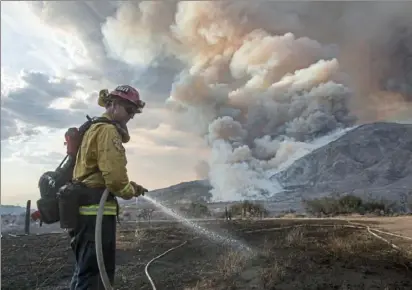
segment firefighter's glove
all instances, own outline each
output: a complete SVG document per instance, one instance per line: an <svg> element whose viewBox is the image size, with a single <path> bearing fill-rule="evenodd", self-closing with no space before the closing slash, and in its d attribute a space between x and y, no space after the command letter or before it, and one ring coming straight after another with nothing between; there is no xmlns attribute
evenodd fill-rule
<svg viewBox="0 0 412 290"><path fill-rule="evenodd" d="M136 183L132 181L129 183L133 186L134 190L134 196L137 197L141 195L144 196L145 193L149 191L148 190L140 185L139 185Z"/></svg>

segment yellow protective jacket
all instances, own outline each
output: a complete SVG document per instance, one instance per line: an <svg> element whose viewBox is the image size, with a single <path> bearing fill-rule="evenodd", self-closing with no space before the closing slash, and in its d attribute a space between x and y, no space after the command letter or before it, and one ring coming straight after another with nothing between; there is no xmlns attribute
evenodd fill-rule
<svg viewBox="0 0 412 290"><path fill-rule="evenodd" d="M116 196L126 199L130 199L134 194L134 189L129 180L126 167L127 161L125 150L122 144L122 137L114 125L106 123L97 123L92 125L85 133L76 158L76 163L73 173L73 179L77 179L92 172L96 172L81 181L89 188L100 188L105 187ZM80 207L80 215L97 215L98 204L94 205ZM116 204L112 202L107 202L104 211L106 215L116 215ZM102 114L103 117L110 119L107 114Z"/></svg>

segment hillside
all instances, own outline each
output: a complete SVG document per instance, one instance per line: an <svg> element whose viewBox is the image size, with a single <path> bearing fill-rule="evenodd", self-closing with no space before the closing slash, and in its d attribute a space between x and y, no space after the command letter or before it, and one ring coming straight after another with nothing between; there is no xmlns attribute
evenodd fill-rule
<svg viewBox="0 0 412 290"><path fill-rule="evenodd" d="M350 131L336 140L312 152L296 161L286 169L271 178L277 180L287 189L292 190L291 195L305 192L304 197L309 198L333 192L352 192L372 198L399 201L402 195L409 195L412 184L412 125L408 124L388 123L381 122L362 125Z"/></svg>
<svg viewBox="0 0 412 290"><path fill-rule="evenodd" d="M329 195L336 192L341 193L347 193L352 192L365 198L379 200L384 199L398 202L411 195L412 181L412 125L386 122L379 122L359 126L343 135L337 139L319 148L297 160L284 170L273 176L272 180L278 180L285 190L272 196L266 203L267 207L274 212L279 212L291 209L302 211L302 199L309 199ZM197 181L186 182L150 192L150 196L166 203L176 203L190 201L210 200L211 196L209 192L211 187L207 180L195 180Z"/></svg>
<svg viewBox="0 0 412 290"><path fill-rule="evenodd" d="M19 215L26 212L26 208L24 207L12 205L1 205L0 208L0 214L3 215Z"/></svg>
<svg viewBox="0 0 412 290"><path fill-rule="evenodd" d="M150 197L167 204L167 203L172 204L182 202L191 202L210 201L212 196L209 192L211 188L210 183L206 180L196 180L194 181L184 182L165 188L150 191ZM121 204L135 203L135 201L122 201Z"/></svg>
<svg viewBox="0 0 412 290"><path fill-rule="evenodd" d="M412 125L386 122L379 122L359 126L343 135L337 139L319 148L297 160L284 170L273 176L272 180L278 180L285 189L285 191L275 194L268 200L267 205L274 212L292 209L299 211L303 210L301 200L315 198L336 193L347 193L351 192L367 199L386 200L398 202L405 198L411 198L412 178ZM198 201L202 199L210 200L209 192L210 186L208 182L203 180L189 182L185 182L166 188L153 191L149 194L155 198L165 202L175 203L183 200Z"/></svg>

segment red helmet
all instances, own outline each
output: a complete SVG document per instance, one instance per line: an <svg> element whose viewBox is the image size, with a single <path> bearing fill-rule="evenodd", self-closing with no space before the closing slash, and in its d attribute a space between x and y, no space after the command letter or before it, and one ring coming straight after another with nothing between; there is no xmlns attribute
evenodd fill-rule
<svg viewBox="0 0 412 290"><path fill-rule="evenodd" d="M131 103L136 106L139 112L144 108L145 104L145 102L140 99L140 96L138 91L134 88L128 85L123 85L116 87L113 91L108 94L108 98L112 97L116 97ZM99 104L100 106L104 106L104 98L99 98Z"/></svg>

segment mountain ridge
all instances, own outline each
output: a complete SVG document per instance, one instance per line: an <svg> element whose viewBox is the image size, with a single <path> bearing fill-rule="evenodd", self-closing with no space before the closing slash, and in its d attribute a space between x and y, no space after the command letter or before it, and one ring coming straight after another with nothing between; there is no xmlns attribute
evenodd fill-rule
<svg viewBox="0 0 412 290"><path fill-rule="evenodd" d="M384 200L398 204L402 203L406 199L412 199L412 124L404 124L392 122L377 122L360 125L335 140L313 151L292 163L289 167L273 175L271 179L280 183L287 191L277 194L278 197L295 197L296 203L301 200L328 196L334 193L345 194L351 193L368 200Z"/></svg>

